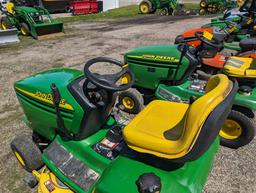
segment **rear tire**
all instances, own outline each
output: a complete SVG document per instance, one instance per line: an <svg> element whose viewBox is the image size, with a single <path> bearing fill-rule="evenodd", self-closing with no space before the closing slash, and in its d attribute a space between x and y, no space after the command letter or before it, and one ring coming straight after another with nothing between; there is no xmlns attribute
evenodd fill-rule
<svg viewBox="0 0 256 193"><path fill-rule="evenodd" d="M19 136L21 137L16 137L11 143L11 145L10 145L13 152L19 162L23 168L29 172L32 172L33 170L37 170L39 169L44 165L41 159L41 152L37 146L32 140L30 137L26 136Z"/></svg>
<svg viewBox="0 0 256 193"><path fill-rule="evenodd" d="M201 8L206 8L207 6L207 1L205 0L201 0L199 5L200 5Z"/></svg>
<svg viewBox="0 0 256 193"><path fill-rule="evenodd" d="M137 89L131 88L125 91L121 92L118 98L118 108L119 108L125 112L133 114L137 114L138 113L143 109L144 105L144 100L142 95Z"/></svg>
<svg viewBox="0 0 256 193"><path fill-rule="evenodd" d="M152 4L151 2L147 0L143 0L139 5L139 9L142 14L148 14L152 12L153 11Z"/></svg>
<svg viewBox="0 0 256 193"><path fill-rule="evenodd" d="M221 145L227 147L231 148L236 149L243 146L248 144L249 143L254 139L255 133L255 127L252 119L248 117L240 112L233 110L232 110L228 116L228 117L223 126L219 134L220 136L221 141Z"/></svg>
<svg viewBox="0 0 256 193"><path fill-rule="evenodd" d="M10 29L13 28L12 24L11 23L7 17L2 17L1 20L1 29L4 30Z"/></svg>
<svg viewBox="0 0 256 193"><path fill-rule="evenodd" d="M30 31L29 26L25 23L21 23L20 30L21 34L25 36L29 36L30 35Z"/></svg>

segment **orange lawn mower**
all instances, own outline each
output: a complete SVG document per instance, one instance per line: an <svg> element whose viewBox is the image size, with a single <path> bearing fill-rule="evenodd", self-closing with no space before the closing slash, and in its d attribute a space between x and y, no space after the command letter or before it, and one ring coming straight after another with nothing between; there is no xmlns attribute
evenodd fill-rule
<svg viewBox="0 0 256 193"><path fill-rule="evenodd" d="M246 65L250 66L254 65L254 61L250 58L256 58L256 38L250 38L242 40L239 45L241 47L241 51L239 51L235 54L231 54L231 57L221 53L224 47L223 45L223 41L220 41L220 37L216 38L211 32L210 28L207 28L207 30L191 30L194 32L194 36L190 38L183 39L182 43L186 43L194 47L194 53L197 57L199 59L200 63L198 70L198 75L208 78L210 75L215 74L221 72L224 67L227 63L227 61L233 65L238 67L238 68L246 63L249 63ZM177 38L176 39L176 43L178 43Z"/></svg>

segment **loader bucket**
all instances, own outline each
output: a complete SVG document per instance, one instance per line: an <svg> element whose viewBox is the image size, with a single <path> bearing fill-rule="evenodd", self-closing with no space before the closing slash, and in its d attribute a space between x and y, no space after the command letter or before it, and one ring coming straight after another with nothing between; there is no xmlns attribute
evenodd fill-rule
<svg viewBox="0 0 256 193"><path fill-rule="evenodd" d="M20 42L19 38L18 37L18 30L16 29L9 29L7 30L0 30L0 45L14 44Z"/></svg>
<svg viewBox="0 0 256 193"><path fill-rule="evenodd" d="M53 23L36 24L34 24L33 28L35 29L31 30L31 35L35 38L40 40L41 39L47 39L53 37L54 37L65 34L64 33L63 31L63 23L61 22L51 22Z"/></svg>

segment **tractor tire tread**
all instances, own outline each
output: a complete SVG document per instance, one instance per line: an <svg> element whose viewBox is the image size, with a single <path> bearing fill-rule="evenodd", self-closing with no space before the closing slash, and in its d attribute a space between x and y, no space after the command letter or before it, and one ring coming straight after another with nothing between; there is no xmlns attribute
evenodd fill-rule
<svg viewBox="0 0 256 193"><path fill-rule="evenodd" d="M144 107L144 99L142 95L138 90L134 88L131 88L127 90L120 93L118 99L118 103L120 106L122 99L126 96L128 96L134 99L135 103L135 107L134 108L130 110L128 109L124 109L125 112L133 114L138 114Z"/></svg>
<svg viewBox="0 0 256 193"><path fill-rule="evenodd" d="M33 170L37 170L41 168L44 165L41 158L41 151L33 141L31 137L23 135L18 137L17 137L12 141L10 145L13 152L17 152L21 157L25 164L26 165L22 167L29 172L32 172Z"/></svg>
<svg viewBox="0 0 256 193"><path fill-rule="evenodd" d="M230 118L239 122L242 126L242 133L240 137L236 139L230 140L232 139L225 139L221 137L220 142L222 146L228 147L234 149L244 146L248 144L254 139L255 135L255 128L254 121L253 119L248 117L244 114L238 111L234 110L232 110L229 115L228 118Z"/></svg>
<svg viewBox="0 0 256 193"><path fill-rule="evenodd" d="M2 17L1 19L1 23L4 22L7 24L7 29L12 29L13 27L11 23L7 17Z"/></svg>

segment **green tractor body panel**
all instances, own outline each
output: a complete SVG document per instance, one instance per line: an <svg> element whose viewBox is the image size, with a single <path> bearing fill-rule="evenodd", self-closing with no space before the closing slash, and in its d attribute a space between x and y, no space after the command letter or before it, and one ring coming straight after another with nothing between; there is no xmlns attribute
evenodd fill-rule
<svg viewBox="0 0 256 193"><path fill-rule="evenodd" d="M51 34L60 34L64 32L63 26L63 22L57 22L52 19L47 10L41 7L33 7L19 6L15 6L14 9L14 14L6 13L7 18L8 18L12 25L18 28L19 29L21 28L21 24L24 23L28 26L30 35L36 39L38 39L42 36L45 36Z"/></svg>
<svg viewBox="0 0 256 193"><path fill-rule="evenodd" d="M47 148L44 152L42 158L47 167L62 181L71 188L74 192L81 193L134 193L138 193L136 182L140 175L152 172L160 177L162 185L161 193L200 193L207 179L207 177L211 169L214 158L219 146L219 138L216 139L207 152L203 154L200 158L195 161L185 163L184 165L179 168L168 171L154 167L150 165L131 159L120 154L115 160L110 160L102 156L93 150L92 146L104 138L108 130L106 129L102 129L88 138L80 141L63 141L58 135L53 143L57 143L69 152L78 160L79 160L89 168L98 174L97 180L85 189L80 186L71 179L68 175L64 175L62 171L58 168L63 162L56 165L47 155ZM174 163L168 162L168 166ZM51 144L49 148L51 148Z"/></svg>
<svg viewBox="0 0 256 193"><path fill-rule="evenodd" d="M165 7L172 8L173 10L180 9L181 7L177 0L148 0L151 2L154 9L161 9Z"/></svg>
<svg viewBox="0 0 256 193"><path fill-rule="evenodd" d="M14 86L17 96L26 116L25 119L27 124L35 131L46 138L52 140L55 136L55 129L57 128L56 121L56 112L52 100L51 87L52 83L56 84L60 91L62 98L60 104L61 113L64 119L66 127L73 133L77 133L79 129L84 112L81 106L77 102L72 95L68 89L68 85L74 80L82 76L83 74L81 71L68 69L63 69L61 70L52 70L43 72L29 77L20 81L16 82Z"/></svg>
<svg viewBox="0 0 256 193"><path fill-rule="evenodd" d="M228 27L226 23L226 19L225 21L222 17L217 17L219 18L215 18L211 19L211 23L203 25L202 28L214 27L218 27L222 29L225 28L227 28ZM232 18L227 21L239 22L241 18L242 17L237 16L237 17Z"/></svg>
<svg viewBox="0 0 256 193"><path fill-rule="evenodd" d="M182 63L179 68L175 79L175 73L179 64L181 52L178 50L177 45L155 45L136 49L128 52L125 55L125 61L129 66L135 76L135 86L155 90L159 84L163 80L174 80L172 79L180 80L183 76L189 67L189 60L185 57L183 58Z"/></svg>
<svg viewBox="0 0 256 193"><path fill-rule="evenodd" d="M184 83L180 85L176 86L170 86L162 84L161 83L157 89L155 94L158 99L176 101L188 103L191 97L193 96L197 98L203 96L205 92L198 92L191 89L190 88L191 82L193 81L189 80ZM254 88L251 95L243 95L238 92L236 95L234 102L234 105L237 106L243 107L249 109L253 111L256 111L256 99L255 101L256 95L256 89Z"/></svg>
<svg viewBox="0 0 256 193"><path fill-rule="evenodd" d="M232 42L228 43L224 43L224 48L232 50L240 51L241 49L239 45L239 42Z"/></svg>

